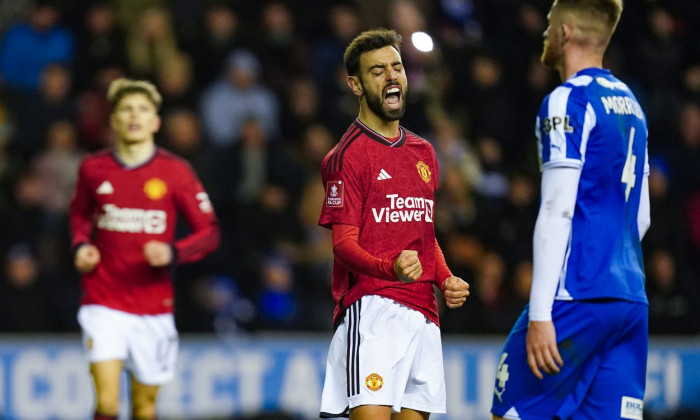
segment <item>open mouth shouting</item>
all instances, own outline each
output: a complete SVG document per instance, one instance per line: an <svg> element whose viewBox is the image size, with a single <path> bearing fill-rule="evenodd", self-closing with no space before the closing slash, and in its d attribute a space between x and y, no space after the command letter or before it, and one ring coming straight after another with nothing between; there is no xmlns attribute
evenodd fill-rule
<svg viewBox="0 0 700 420"><path fill-rule="evenodd" d="M389 111L399 111L402 106L402 93L399 85L394 85L387 87L384 91L384 102Z"/></svg>

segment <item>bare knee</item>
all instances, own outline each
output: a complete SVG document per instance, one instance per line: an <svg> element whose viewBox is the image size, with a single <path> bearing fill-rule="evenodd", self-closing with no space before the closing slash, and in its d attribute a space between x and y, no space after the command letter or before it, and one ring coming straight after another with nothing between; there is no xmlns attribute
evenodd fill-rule
<svg viewBox="0 0 700 420"><path fill-rule="evenodd" d="M156 418L156 413L155 400L149 401L141 400L140 402L134 401L132 407L132 418L136 420L151 420Z"/></svg>
<svg viewBox="0 0 700 420"><path fill-rule="evenodd" d="M505 420L504 418L500 417L501 416L492 415L492 420Z"/></svg>
<svg viewBox="0 0 700 420"><path fill-rule="evenodd" d="M156 403L159 387L155 386L142 385L135 381L132 381L132 418L135 420L151 420L156 418Z"/></svg>
<svg viewBox="0 0 700 420"><path fill-rule="evenodd" d="M96 405L95 410L98 414L106 416L115 417L118 415L119 406L119 402L118 393L116 396L97 392L96 395Z"/></svg>

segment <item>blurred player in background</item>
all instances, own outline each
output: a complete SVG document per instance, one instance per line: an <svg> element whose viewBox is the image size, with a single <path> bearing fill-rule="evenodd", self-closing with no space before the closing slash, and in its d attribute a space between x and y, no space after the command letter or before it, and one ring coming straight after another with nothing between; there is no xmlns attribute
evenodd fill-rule
<svg viewBox="0 0 700 420"><path fill-rule="evenodd" d="M404 114L407 90L407 80L400 54L401 37L394 31L380 29L363 32L349 44L344 55L348 86L360 102L359 116L322 162L322 177L326 192L319 224L332 230L334 257L332 291L336 306L333 322L336 329L330 347L321 406L321 417L349 417L354 420L367 419L427 419L430 412L445 413L446 399L437 303L433 286L440 288L449 308L461 307L468 295L468 284L450 272L436 240L433 223L435 190L438 186L438 164L432 147L428 142L398 124Z"/></svg>
<svg viewBox="0 0 700 420"><path fill-rule="evenodd" d="M160 127L159 111L161 96L150 82L118 79L109 86L108 98L113 108L110 123L116 135L116 147L90 155L82 163L71 207L72 245L75 251L75 266L82 274L82 299L78 317L96 391L95 419L116 419L118 412L121 371L125 367L131 376L132 419L154 419L156 415L156 398L160 386L175 377L178 348L178 338L173 315L174 295L171 279L172 266L199 260L217 248L220 236L218 222L208 197L196 175L185 161L155 146L154 135ZM181 214L190 226L190 233L182 239L175 239L176 221Z"/></svg>
<svg viewBox="0 0 700 420"><path fill-rule="evenodd" d="M555 0L548 15L549 25L544 34L543 64L558 72L564 83L545 98L538 115L536 125L542 173L541 204L534 234L533 282L529 304L511 331L498 365L492 409L494 419L642 419L648 342L648 308L641 245L641 239L650 225L648 185L647 130L646 118L636 98L627 86L602 67L604 53L622 13L622 0Z"/></svg>

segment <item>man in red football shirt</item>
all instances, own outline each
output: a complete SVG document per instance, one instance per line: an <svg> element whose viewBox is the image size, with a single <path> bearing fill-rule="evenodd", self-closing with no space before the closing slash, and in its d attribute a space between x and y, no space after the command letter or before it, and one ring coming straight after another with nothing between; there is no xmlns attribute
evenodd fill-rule
<svg viewBox="0 0 700 420"><path fill-rule="evenodd" d="M445 413L446 398L437 302L434 292L434 285L441 290L449 308L461 307L469 293L468 284L450 272L435 237L433 221L435 191L438 185L438 164L433 148L428 142L398 124L404 113L407 81L400 55L401 37L394 31L381 29L363 32L349 44L344 55L348 85L360 103L359 115L336 146L328 153L322 164L322 176L326 192L319 225L332 229L334 256L332 291L336 306L334 317L335 333L330 346L321 407L321 417L349 416L352 420L369 419L419 420L428 418L431 412Z"/></svg>
<svg viewBox="0 0 700 420"><path fill-rule="evenodd" d="M178 348L178 338L173 315L174 294L170 275L172 266L199 260L217 248L220 236L218 222L208 197L192 168L182 159L155 146L154 135L160 127L159 109L162 97L150 82L119 79L110 84L108 98L113 108L110 121L116 136L116 147L89 155L82 163L72 203L70 217L76 268L82 273L81 285L83 293L78 317L96 391L95 419L117 419L121 371L125 367L131 375L132 419L155 419L157 393L161 385L174 378ZM183 216L192 230L185 238L175 238L177 216Z"/></svg>

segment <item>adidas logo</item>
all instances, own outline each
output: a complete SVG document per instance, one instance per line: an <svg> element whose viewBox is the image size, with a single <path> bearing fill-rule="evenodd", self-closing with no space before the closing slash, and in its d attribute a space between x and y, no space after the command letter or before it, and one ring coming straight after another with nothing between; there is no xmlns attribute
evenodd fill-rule
<svg viewBox="0 0 700 420"><path fill-rule="evenodd" d="M393 178L383 169L382 168L377 178L377 180L385 180Z"/></svg>
<svg viewBox="0 0 700 420"><path fill-rule="evenodd" d="M105 181L97 188L96 193L102 195L108 195L113 193L114 189L112 185L109 181Z"/></svg>

